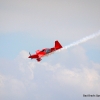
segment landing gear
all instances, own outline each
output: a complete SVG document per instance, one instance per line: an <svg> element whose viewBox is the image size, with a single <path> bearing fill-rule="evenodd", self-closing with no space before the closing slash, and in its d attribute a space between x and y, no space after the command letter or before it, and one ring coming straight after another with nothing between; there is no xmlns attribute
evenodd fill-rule
<svg viewBox="0 0 100 100"><path fill-rule="evenodd" d="M42 60L41 58L37 58L37 60L38 62Z"/></svg>

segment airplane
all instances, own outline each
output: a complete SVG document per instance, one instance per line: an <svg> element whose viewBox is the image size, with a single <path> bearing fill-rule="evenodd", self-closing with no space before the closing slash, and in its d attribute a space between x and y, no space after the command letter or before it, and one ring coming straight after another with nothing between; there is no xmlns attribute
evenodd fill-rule
<svg viewBox="0 0 100 100"><path fill-rule="evenodd" d="M37 50L36 53L37 54L32 54L32 56L29 51L29 55L30 55L28 58L35 59L39 62L43 59L40 58L50 55L49 54L55 53L53 52L56 51L62 48L62 46L58 41L57 39L55 42L55 46L51 48L45 48L41 50Z"/></svg>

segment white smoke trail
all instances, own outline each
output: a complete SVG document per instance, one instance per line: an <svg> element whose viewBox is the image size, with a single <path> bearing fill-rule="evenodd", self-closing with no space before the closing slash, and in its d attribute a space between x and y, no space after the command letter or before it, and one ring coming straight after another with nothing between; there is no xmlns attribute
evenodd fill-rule
<svg viewBox="0 0 100 100"><path fill-rule="evenodd" d="M74 46L78 45L87 41L96 37L100 35L100 30L99 32L88 36L77 41L72 43L72 44L66 46L59 50L59 51L62 50L67 49Z"/></svg>

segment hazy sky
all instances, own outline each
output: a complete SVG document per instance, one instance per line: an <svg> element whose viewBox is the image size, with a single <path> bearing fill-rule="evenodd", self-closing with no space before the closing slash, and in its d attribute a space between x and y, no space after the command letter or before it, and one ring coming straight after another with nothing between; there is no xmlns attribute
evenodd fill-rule
<svg viewBox="0 0 100 100"><path fill-rule="evenodd" d="M73 47L61 52L56 53L48 57L43 58L41 62L38 63L36 60L31 60L27 58L29 56L28 52L35 53L36 49L40 49L47 47L54 47L54 40L59 40L63 47L91 34L96 33L100 30L100 0L0 0L0 100L68 100L99 100L100 97L83 97L83 94L100 94L100 36L97 37L82 44Z"/></svg>

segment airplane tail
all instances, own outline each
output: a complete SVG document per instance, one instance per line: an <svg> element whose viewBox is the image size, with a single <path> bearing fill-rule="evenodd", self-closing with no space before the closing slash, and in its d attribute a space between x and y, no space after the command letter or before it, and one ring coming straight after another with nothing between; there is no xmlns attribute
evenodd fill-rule
<svg viewBox="0 0 100 100"><path fill-rule="evenodd" d="M62 48L62 45L57 41L55 41L55 48L58 49Z"/></svg>

